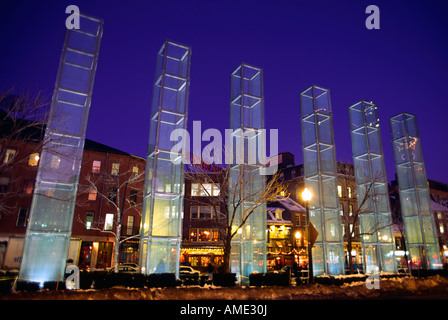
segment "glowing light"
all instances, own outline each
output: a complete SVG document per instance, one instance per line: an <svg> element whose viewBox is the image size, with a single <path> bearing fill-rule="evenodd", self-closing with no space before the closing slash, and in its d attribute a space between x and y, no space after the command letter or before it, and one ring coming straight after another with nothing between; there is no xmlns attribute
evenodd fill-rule
<svg viewBox="0 0 448 320"><path fill-rule="evenodd" d="M311 192L307 189L309 188L305 188L305 189L302 194L302 197L305 202L309 202L311 200L312 196Z"/></svg>
<svg viewBox="0 0 448 320"><path fill-rule="evenodd" d="M298 239L302 238L301 237L301 234L298 230L295 234L295 238Z"/></svg>

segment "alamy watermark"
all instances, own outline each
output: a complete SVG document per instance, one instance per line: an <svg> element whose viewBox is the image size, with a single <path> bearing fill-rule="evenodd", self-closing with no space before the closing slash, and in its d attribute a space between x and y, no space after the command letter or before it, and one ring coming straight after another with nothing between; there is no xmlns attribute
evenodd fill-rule
<svg viewBox="0 0 448 320"><path fill-rule="evenodd" d="M271 175L277 173L278 163L277 157L278 151L278 129L269 129L269 151L270 157L266 157L266 149L267 129L225 129L224 140L221 131L211 128L202 132L201 127L201 121L193 121L193 139L191 139L190 134L186 129L176 129L172 131L169 138L171 142L178 142L170 149L170 160L177 165L181 162L185 164L201 164L201 163L221 165L222 164L237 164L260 165L259 172L260 175ZM205 146L202 150L202 142L210 142Z"/></svg>
<svg viewBox="0 0 448 320"><path fill-rule="evenodd" d="M365 284L367 288L367 289L371 290L372 289L380 289L380 277L379 273L378 273L370 275L365 281Z"/></svg>

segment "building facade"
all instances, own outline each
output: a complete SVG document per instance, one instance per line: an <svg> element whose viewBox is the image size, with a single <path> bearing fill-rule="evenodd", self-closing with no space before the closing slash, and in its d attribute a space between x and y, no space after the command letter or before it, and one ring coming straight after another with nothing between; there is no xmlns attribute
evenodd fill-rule
<svg viewBox="0 0 448 320"><path fill-rule="evenodd" d="M352 259L352 264L355 271L362 271L362 258L361 241L359 235L359 222L356 216L358 209L355 178L354 176L353 165L341 162L337 162L337 191L339 202L339 213L341 221L341 226L344 242L344 259L345 269L349 269L350 264L348 259ZM292 200L304 207L304 203L301 195L305 187L304 180L303 164L295 165L294 160L294 155L289 152L284 152L279 154L277 159L280 172L284 182L288 183L288 192Z"/></svg>
<svg viewBox="0 0 448 320"><path fill-rule="evenodd" d="M130 239L121 243L120 254L120 263L138 263L138 239L131 238L139 233L141 217L141 191L143 187L143 181L140 177L145 167L145 160L141 158L88 139L86 139L80 174L79 188L77 193L70 248L68 256L69 263L78 264L81 269L88 270L110 268L113 264L113 252L118 219L117 203L122 213L121 219L121 240ZM0 174L1 187L0 192L0 201L2 209L0 219L0 269L19 269L21 264L24 237L29 219L29 213L33 195L39 159L38 141L9 141L2 158L2 166Z"/></svg>

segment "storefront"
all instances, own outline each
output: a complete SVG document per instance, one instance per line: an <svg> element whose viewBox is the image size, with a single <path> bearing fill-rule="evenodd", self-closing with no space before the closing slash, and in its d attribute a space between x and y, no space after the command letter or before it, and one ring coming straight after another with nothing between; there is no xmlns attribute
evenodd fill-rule
<svg viewBox="0 0 448 320"><path fill-rule="evenodd" d="M224 249L215 247L211 248L205 248L182 248L180 259L180 264L190 266L197 270L205 271L209 264L213 265L215 269L220 267L223 263L223 259Z"/></svg>
<svg viewBox="0 0 448 320"><path fill-rule="evenodd" d="M303 268L307 268L308 262L307 254L306 249L300 247L298 251L295 247L292 251L288 252L284 252L280 251L276 252L270 251L267 252L267 270L270 271L279 270L286 266L290 267L294 265L294 263Z"/></svg>
<svg viewBox="0 0 448 320"><path fill-rule="evenodd" d="M112 261L113 246L113 242L104 242L86 241L82 241L79 260L79 269L84 270L105 269L111 267Z"/></svg>

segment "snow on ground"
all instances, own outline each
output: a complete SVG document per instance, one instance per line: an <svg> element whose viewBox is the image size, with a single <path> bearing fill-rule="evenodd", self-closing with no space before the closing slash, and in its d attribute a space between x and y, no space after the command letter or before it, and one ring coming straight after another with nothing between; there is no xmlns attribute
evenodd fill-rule
<svg viewBox="0 0 448 320"><path fill-rule="evenodd" d="M368 289L364 281L354 282L340 286L315 284L292 287L242 287L224 288L207 285L203 287L197 286L169 288L149 288L139 289L119 287L97 290L92 289L72 291L68 290L60 291L51 291L45 290L29 293L21 292L0 296L4 300L15 299L70 300L211 300L279 300L354 299L435 299L448 299L448 278L439 276L425 278L405 277L380 280L379 289Z"/></svg>

